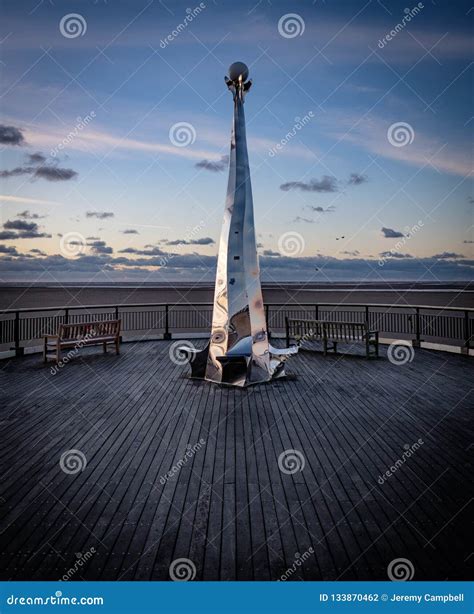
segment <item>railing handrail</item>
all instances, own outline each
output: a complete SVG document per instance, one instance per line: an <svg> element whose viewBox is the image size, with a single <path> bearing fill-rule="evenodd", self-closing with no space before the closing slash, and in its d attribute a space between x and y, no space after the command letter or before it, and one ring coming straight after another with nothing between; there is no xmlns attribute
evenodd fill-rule
<svg viewBox="0 0 474 614"><path fill-rule="evenodd" d="M133 303L125 304L87 305L76 305L45 307L22 308L0 309L0 314L30 313L52 311L79 310L108 309L119 309L147 307L156 307L171 308L191 306L192 307L212 307L213 303L207 302L179 303ZM378 303L368 303L312 302L310 303L295 304L287 303L264 303L269 307L284 307L288 309L294 308L315 307L348 307L373 308L416 309L466 312L474 312L474 308L461 307L402 304Z"/></svg>

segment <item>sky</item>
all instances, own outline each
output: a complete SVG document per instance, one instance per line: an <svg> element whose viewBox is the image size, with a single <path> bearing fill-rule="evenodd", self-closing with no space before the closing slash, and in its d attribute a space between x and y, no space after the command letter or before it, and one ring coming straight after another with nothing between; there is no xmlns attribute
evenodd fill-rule
<svg viewBox="0 0 474 614"><path fill-rule="evenodd" d="M474 12L470 2L373 0L286 0L182 2L178 0L3 0L0 28L0 197L2 212L0 235L0 281L213 280L225 200L233 100L223 81L231 62L247 63L253 84L245 103L255 214L262 278L269 281L396 280L440 281L473 279L474 263L472 164L472 20Z"/></svg>

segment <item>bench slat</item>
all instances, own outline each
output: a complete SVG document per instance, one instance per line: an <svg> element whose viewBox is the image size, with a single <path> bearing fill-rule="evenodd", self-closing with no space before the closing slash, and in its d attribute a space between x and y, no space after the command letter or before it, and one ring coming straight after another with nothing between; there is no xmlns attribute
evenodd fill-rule
<svg viewBox="0 0 474 614"><path fill-rule="evenodd" d="M300 343L306 340L314 339L323 341L324 345L324 351L326 354L328 347L328 340L334 344L332 348L336 353L337 349L337 343L342 342L350 343L356 341L365 343L367 357L369 357L371 348L375 348L375 355L378 356L378 331L370 329L368 322L355 322L331 320L309 320L286 318L287 345L292 336Z"/></svg>
<svg viewBox="0 0 474 614"><path fill-rule="evenodd" d="M108 343L115 343L117 355L119 351L121 320L102 320L68 324L60 324L56 338L49 336L44 336L44 350L43 355L45 362L48 357L55 356L58 363L60 359L61 349L72 348L79 348L83 346L103 344L104 352L106 351Z"/></svg>

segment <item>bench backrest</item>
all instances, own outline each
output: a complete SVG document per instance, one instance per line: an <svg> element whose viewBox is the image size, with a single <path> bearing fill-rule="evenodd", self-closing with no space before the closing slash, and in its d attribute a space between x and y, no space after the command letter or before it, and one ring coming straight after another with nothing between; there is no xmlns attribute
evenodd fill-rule
<svg viewBox="0 0 474 614"><path fill-rule="evenodd" d="M315 320L305 320L293 319L287 318L287 334L299 340L319 339L344 340L351 341L364 339L369 329L367 323L339 321Z"/></svg>
<svg viewBox="0 0 474 614"><path fill-rule="evenodd" d="M364 339L367 332L367 325L364 323L363 323L328 321L324 323L325 333L327 338L337 340L346 340L351 341Z"/></svg>
<svg viewBox="0 0 474 614"><path fill-rule="evenodd" d="M102 321L98 321L68 324L60 324L58 335L61 340L93 339L96 337L113 337L118 336L120 332L121 320L106 320Z"/></svg>

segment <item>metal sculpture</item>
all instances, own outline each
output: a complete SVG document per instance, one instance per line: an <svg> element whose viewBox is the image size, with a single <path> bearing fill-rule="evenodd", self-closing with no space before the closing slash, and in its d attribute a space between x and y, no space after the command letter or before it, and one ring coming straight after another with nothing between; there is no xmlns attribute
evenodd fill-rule
<svg viewBox="0 0 474 614"><path fill-rule="evenodd" d="M218 383L228 384L242 387L284 376L284 362L287 357L297 352L297 348L279 349L272 347L269 342L261 287L255 231L252 193L246 136L244 101L252 83L248 78L249 73L246 65L238 61L229 67L229 77L224 78L234 100L234 112L231 142L227 196L219 247L213 311L211 339L206 349L194 351L182 346L181 351L186 353L191 364L192 376Z"/></svg>

